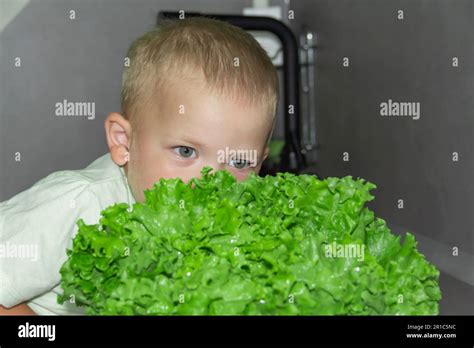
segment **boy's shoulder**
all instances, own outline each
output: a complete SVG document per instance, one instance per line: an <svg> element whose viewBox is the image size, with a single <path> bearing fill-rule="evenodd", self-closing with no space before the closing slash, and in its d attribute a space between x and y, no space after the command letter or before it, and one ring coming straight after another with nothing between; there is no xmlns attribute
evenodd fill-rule
<svg viewBox="0 0 474 348"><path fill-rule="evenodd" d="M88 224L98 224L101 211L111 205L124 202L130 205L134 202L123 168L115 165L108 154L98 158L84 169L59 171L51 174L37 182L27 190L19 193L8 200L0 203L0 243L13 250L28 247L31 255L27 257L16 257L14 253L3 259L0 268L0 304L9 307L30 300L28 304L39 314L62 314L73 312L66 306L58 305L55 299L60 288L60 268L67 258L66 250L71 248L73 238L77 231L76 222L81 219ZM18 274L33 275L24 277Z"/></svg>
<svg viewBox="0 0 474 348"><path fill-rule="evenodd" d="M38 183L53 182L67 182L76 181L91 185L98 184L109 181L120 180L123 174L123 170L112 161L110 154L106 154L96 159L86 167L82 169L70 170L62 170L53 172L38 182Z"/></svg>
<svg viewBox="0 0 474 348"><path fill-rule="evenodd" d="M87 168L79 170L71 171L70 175L77 178L86 184L86 188L98 199L102 208L105 208L110 205L115 203L124 202L132 205L135 201L132 194L123 168L114 163L109 153L108 153L94 160Z"/></svg>
<svg viewBox="0 0 474 348"><path fill-rule="evenodd" d="M28 201L29 203L42 204L49 201L74 200L75 197L84 196L92 197L98 202L100 207L105 208L112 204L123 202L130 204L135 203L128 184L124 170L113 162L109 154L105 154L95 160L86 167L82 169L74 170L63 170L54 172L40 180L28 189L19 193L9 200L2 203L8 205Z"/></svg>

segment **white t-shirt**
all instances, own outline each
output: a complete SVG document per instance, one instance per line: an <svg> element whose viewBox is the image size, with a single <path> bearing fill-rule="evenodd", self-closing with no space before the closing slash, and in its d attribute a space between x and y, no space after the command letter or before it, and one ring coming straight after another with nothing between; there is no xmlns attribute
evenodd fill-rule
<svg viewBox="0 0 474 348"><path fill-rule="evenodd" d="M125 202L131 206L135 202L122 167L117 166L111 158L109 153L96 160L84 169L54 172L36 183L30 188L18 194L7 201L0 203L0 304L7 308L26 301L29 307L38 314L83 314L83 309L66 302L62 305L57 303L57 295L62 293L59 270L67 258L66 249L72 248L72 241L77 231L76 221L81 217L86 224L98 224L101 210L115 203Z"/></svg>

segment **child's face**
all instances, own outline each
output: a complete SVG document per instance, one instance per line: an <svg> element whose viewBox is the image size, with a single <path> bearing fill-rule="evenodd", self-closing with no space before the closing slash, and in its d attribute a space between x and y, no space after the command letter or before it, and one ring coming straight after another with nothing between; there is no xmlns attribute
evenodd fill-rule
<svg viewBox="0 0 474 348"><path fill-rule="evenodd" d="M264 160L268 154L266 143L272 124L264 107L251 106L243 101L236 101L211 93L200 81L194 81L168 86L160 94L160 106L141 110L139 128L132 131L130 123L118 114L110 114L106 122L106 129L112 157L117 164L122 165L123 146L113 146L114 128L112 123L123 124L121 135L117 134L118 143L125 145L129 152L129 160L125 167L130 186L136 200L144 201L143 191L151 187L161 178L180 178L185 182L194 177L199 177L201 169L205 166L210 166L216 170L227 169L240 181L244 179L252 172L258 173ZM241 157L231 158L232 151L249 150L240 153ZM116 124L115 129L119 129Z"/></svg>

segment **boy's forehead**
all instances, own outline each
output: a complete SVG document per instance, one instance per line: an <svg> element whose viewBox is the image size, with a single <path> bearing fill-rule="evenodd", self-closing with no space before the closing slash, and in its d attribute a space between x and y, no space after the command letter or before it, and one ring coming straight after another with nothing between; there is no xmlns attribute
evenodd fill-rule
<svg viewBox="0 0 474 348"><path fill-rule="evenodd" d="M266 138L267 133L271 127L273 120L263 105L255 105L250 102L244 92L238 95L228 96L209 87L202 75L190 75L178 76L156 85L155 91L151 97L151 103L144 104L141 114L145 114L146 121L142 123L141 129L148 128L147 132L154 138L158 137L167 138L171 137L209 139L215 142L228 142L244 144L251 144L248 146L257 146L262 138Z"/></svg>
<svg viewBox="0 0 474 348"><path fill-rule="evenodd" d="M167 126L174 128L178 127L185 130L192 131L201 131L208 134L214 132L227 130L236 132L245 131L254 131L267 125L266 116L262 108L242 103L219 96L209 94L199 95L188 94L186 97L179 97L174 100L168 99L159 107L153 111L156 126L163 128Z"/></svg>
<svg viewBox="0 0 474 348"><path fill-rule="evenodd" d="M265 140L271 124L265 114L265 109L258 105L252 105L243 99L230 98L214 92L206 88L189 88L190 86L184 86L181 90L175 86L169 85L163 92L158 94L160 98L147 110L148 118L151 122L148 126L150 135L164 139L189 141L195 144L212 146L241 146L249 148L260 147Z"/></svg>
<svg viewBox="0 0 474 348"><path fill-rule="evenodd" d="M228 118L232 118L237 123L247 123L248 127L259 125L265 125L268 118L267 111L265 107L256 103L251 102L249 97L245 91L237 91L231 95L219 91L208 86L204 79L194 76L184 78L179 78L173 82L162 84L154 96L154 106L153 115L159 115L160 119L173 123L190 122L194 121L199 122L217 123Z"/></svg>

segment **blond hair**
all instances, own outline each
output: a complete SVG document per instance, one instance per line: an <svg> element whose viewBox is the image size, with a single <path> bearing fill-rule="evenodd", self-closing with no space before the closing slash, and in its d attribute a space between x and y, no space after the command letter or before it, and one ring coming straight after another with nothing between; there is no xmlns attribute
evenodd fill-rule
<svg viewBox="0 0 474 348"><path fill-rule="evenodd" d="M272 119L275 115L278 98L278 78L276 70L266 52L250 34L239 28L221 21L207 18L190 18L181 20L168 20L155 29L148 32L133 42L127 54L131 64L123 71L121 102L123 115L130 120L137 111L137 105L150 102L153 95L166 83L172 83L178 78L202 72L207 87L223 95L238 98L243 97L253 105L263 105Z"/></svg>

